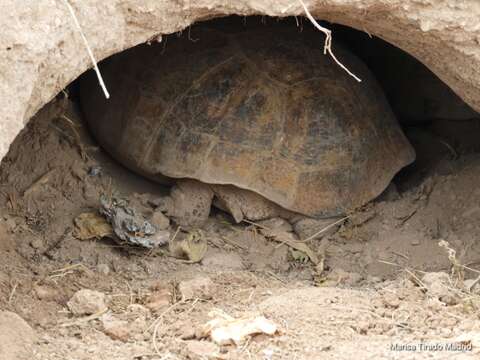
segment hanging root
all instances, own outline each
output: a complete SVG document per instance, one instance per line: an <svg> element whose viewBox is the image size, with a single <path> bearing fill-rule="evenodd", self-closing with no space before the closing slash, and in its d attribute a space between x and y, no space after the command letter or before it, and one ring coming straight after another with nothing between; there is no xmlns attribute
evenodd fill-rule
<svg viewBox="0 0 480 360"><path fill-rule="evenodd" d="M298 0L302 6L304 10L306 16L310 21L317 29L325 34L326 38L324 44L324 55L328 54L340 67L356 80L356 81L361 82L362 80L353 73L344 65L337 59L333 52L331 48L332 40L332 31L322 26L317 22L308 9L303 0ZM294 5L292 4L281 11L283 13L289 9Z"/></svg>
<svg viewBox="0 0 480 360"><path fill-rule="evenodd" d="M63 0L69 11L80 34L82 38L93 65L98 78L99 83L103 91L106 98L109 99L110 96L105 84L98 67L97 62L89 45L85 35L84 34L77 18L75 14L74 10L68 1L69 0Z"/></svg>

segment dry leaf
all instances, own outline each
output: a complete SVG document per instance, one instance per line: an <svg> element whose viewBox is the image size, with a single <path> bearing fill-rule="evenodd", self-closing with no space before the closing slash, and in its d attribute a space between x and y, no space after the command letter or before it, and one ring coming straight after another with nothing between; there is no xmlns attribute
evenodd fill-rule
<svg viewBox="0 0 480 360"><path fill-rule="evenodd" d="M193 263L200 262L203 258L208 248L207 241L205 236L201 230L197 230L191 232L185 239L171 243L170 246L170 251L173 256L179 258L186 258L189 262Z"/></svg>
<svg viewBox="0 0 480 360"><path fill-rule="evenodd" d="M104 237L113 235L113 231L111 225L107 222L105 218L98 214L94 212L90 212L86 213L83 213L74 219L75 229L73 234L77 239L81 240L98 239Z"/></svg>

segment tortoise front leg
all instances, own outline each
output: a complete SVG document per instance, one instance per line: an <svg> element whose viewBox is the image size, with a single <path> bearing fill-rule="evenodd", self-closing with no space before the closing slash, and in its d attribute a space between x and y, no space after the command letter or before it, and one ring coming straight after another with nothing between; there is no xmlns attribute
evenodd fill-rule
<svg viewBox="0 0 480 360"><path fill-rule="evenodd" d="M170 191L170 195L162 198L157 201L157 209L163 212L169 217L173 219L177 224L185 228L200 227L205 224L209 216L213 197L213 193L208 185L196 180L188 179L182 179L177 181Z"/></svg>

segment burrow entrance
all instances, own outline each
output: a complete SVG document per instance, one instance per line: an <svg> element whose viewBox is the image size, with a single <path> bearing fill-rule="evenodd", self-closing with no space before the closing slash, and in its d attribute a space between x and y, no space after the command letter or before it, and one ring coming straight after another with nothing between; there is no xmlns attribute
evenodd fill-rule
<svg viewBox="0 0 480 360"><path fill-rule="evenodd" d="M0 250L5 255L0 270L0 280L3 284L1 305L22 315L35 325L51 331L58 320L58 312L65 308L66 302L76 290L87 287L114 294L111 307L119 312L133 303L153 306L151 295L199 272L225 283L246 285L252 273L262 279L261 287L273 279L281 286L308 286L371 287L393 278L403 271L449 271L452 264L440 243L443 239L456 251L459 262L467 266L465 278L473 277L480 262L480 248L477 238L480 233L480 189L477 185L480 174L479 116L423 65L405 52L369 34L338 25L326 24L334 33L333 51L337 42L343 43L365 63L379 82L405 134L416 150L417 161L399 172L382 195L324 232L306 241L307 248L290 245L298 239L306 239L339 219L324 219L293 225L280 218L261 222L235 224L227 213L215 208L201 232L178 228L174 221L156 212L157 200L168 192L169 188L135 174L114 160L93 140L83 119L77 81L73 83L52 102L40 111L16 140L0 167ZM113 240L112 229L101 220L101 198L111 196L124 200L142 216L161 228L166 242L172 238L181 243L183 255L173 254L165 247L147 250ZM254 28L279 28L318 37L318 47L323 46L323 37L307 21L291 18L280 20L257 17L230 17L198 24L180 34L165 36L159 49L167 54L169 46L181 35L196 42L196 28L206 26L229 32L236 32ZM176 301L177 294L168 290L160 301L169 304ZM12 284L12 279L22 273L22 286ZM139 341L147 347L150 338L139 336ZM217 301L228 301L228 296L215 294ZM316 265L309 258L310 250L316 255ZM79 333L85 334L90 330L82 328Z"/></svg>
<svg viewBox="0 0 480 360"><path fill-rule="evenodd" d="M393 246L400 249L392 253L396 260L409 260L408 251L416 253L416 265L430 264L432 257L424 256L436 247L436 240L451 235L458 241L457 226L443 221L468 221L452 213L444 214L447 209L442 203L448 198L453 212L458 213L458 206L474 206L464 211L469 216L477 216L475 197L470 197L467 203L456 200L475 192L475 188L464 182L474 181L474 167L479 149L477 139L480 129L479 116L422 64L408 54L380 39L363 32L339 25L327 24L334 32L334 41L343 44L365 63L379 82L398 121L416 151L417 161L398 172L385 193L357 213L364 220L356 221L354 215L341 225L341 231L329 236L339 237L339 253L344 253L352 240L356 250L351 255L359 256L356 247L368 249L371 245L370 239L376 239L375 247L381 245L370 266L377 268L379 255ZM95 143L82 119L82 106L79 95L79 86L76 80L36 117L50 120L34 120L18 139L3 162L2 183L7 190L2 193L6 213L15 209L17 201L24 201L28 205L23 220L28 228L46 231L53 220L56 224L58 236L72 224L74 213L85 207L96 208L102 194L118 191L124 195L131 193L151 193L158 197L167 193L170 186L158 184L136 175L116 162ZM168 55L168 48L180 37L186 37L193 43L197 42L196 29L206 27L232 33L264 28L286 30L317 38L319 47L323 46L323 37L308 21L292 18L278 20L262 17L240 17L234 16L197 24L181 33L169 35L157 46L159 51ZM51 191L63 193L65 202L77 198L74 204L69 205L71 213L62 215L62 219L43 209L54 197ZM384 221L393 221L399 232L398 239L390 234L386 243L380 230ZM438 204L429 204L430 193L440 184L446 187L445 193L438 190ZM39 251L27 241L21 242L17 249L27 248L27 259ZM54 191L49 184L51 175L61 183L56 185L69 187L82 184L80 188L58 189ZM65 172L58 173L54 168L67 166L71 171L71 180L59 179ZM359 265L341 259L342 268L359 270ZM212 207L212 215L232 220L227 213ZM382 271L371 276L382 276L384 271L390 274L396 270L381 265ZM427 214L420 216L418 205L419 197ZM418 223L405 233L405 226L418 218ZM44 192L41 203L35 197L36 191ZM59 212L63 205L56 199L54 208ZM416 252L423 240L426 246L424 252ZM71 146L73 153L55 148ZM377 213L386 218L376 222ZM81 206L77 206L81 198L87 201ZM150 44L138 45L138 51ZM327 219L320 226L334 222ZM82 162L70 157L81 156ZM413 249L403 252L404 245ZM36 145L25 147L25 141ZM461 176L457 171L469 173ZM105 188L107 182L113 189ZM393 260L389 254L385 260ZM308 232L304 236L313 235Z"/></svg>

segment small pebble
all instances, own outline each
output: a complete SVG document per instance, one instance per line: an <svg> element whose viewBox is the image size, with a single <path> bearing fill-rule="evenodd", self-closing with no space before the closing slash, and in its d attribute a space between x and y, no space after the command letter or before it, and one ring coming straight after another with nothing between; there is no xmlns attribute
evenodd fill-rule
<svg viewBox="0 0 480 360"><path fill-rule="evenodd" d="M43 241L39 238L35 238L30 241L30 246L33 248L38 250L39 249L43 248Z"/></svg>
<svg viewBox="0 0 480 360"><path fill-rule="evenodd" d="M88 175L94 177L102 174L102 170L101 166L91 166L88 171Z"/></svg>
<svg viewBox="0 0 480 360"><path fill-rule="evenodd" d="M113 315L109 314L104 314L100 319L102 323L104 333L108 336L114 340L117 340L125 342L130 338L130 332L128 326L128 322L123 320L116 319Z"/></svg>
<svg viewBox="0 0 480 360"><path fill-rule="evenodd" d="M144 306L153 312L158 312L163 310L170 305L172 299L172 295L170 291L166 288L162 288L154 292L149 296Z"/></svg>
<svg viewBox="0 0 480 360"><path fill-rule="evenodd" d="M60 294L58 290L49 286L45 285L35 285L34 287L34 291L39 300L50 301L54 301L59 299L60 298Z"/></svg>
<svg viewBox="0 0 480 360"><path fill-rule="evenodd" d="M178 286L180 292L183 300L200 299L211 299L213 295L214 284L210 278L205 276L200 276L190 280L185 280L180 282Z"/></svg>
<svg viewBox="0 0 480 360"><path fill-rule="evenodd" d="M110 268L107 264L103 263L97 265L97 270L100 274L107 275L110 273Z"/></svg>
<svg viewBox="0 0 480 360"><path fill-rule="evenodd" d="M396 294L389 292L385 292L385 293L382 298L384 305L390 308L394 308L395 309L399 307L400 305L400 300Z"/></svg>
<svg viewBox="0 0 480 360"><path fill-rule="evenodd" d="M76 292L68 302L67 305L71 312L75 315L79 316L86 315L90 315L101 311L107 308L106 303L106 298L105 294L97 291L87 289L83 289Z"/></svg>
<svg viewBox="0 0 480 360"><path fill-rule="evenodd" d="M196 334L196 330L193 326L189 324L190 325L185 325L181 327L178 331L178 333L179 337L183 340L190 340L195 338Z"/></svg>
<svg viewBox="0 0 480 360"><path fill-rule="evenodd" d="M210 342L204 341L191 340L187 341L186 348L189 354L189 357L195 359L201 359L218 358L219 350L217 345Z"/></svg>
<svg viewBox="0 0 480 360"><path fill-rule="evenodd" d="M164 230L169 228L170 222L169 218L165 216L162 212L158 211L155 211L152 216L150 222L155 226L157 230Z"/></svg>
<svg viewBox="0 0 480 360"><path fill-rule="evenodd" d="M420 245L420 240L418 239L414 239L411 241L411 245L416 246Z"/></svg>

